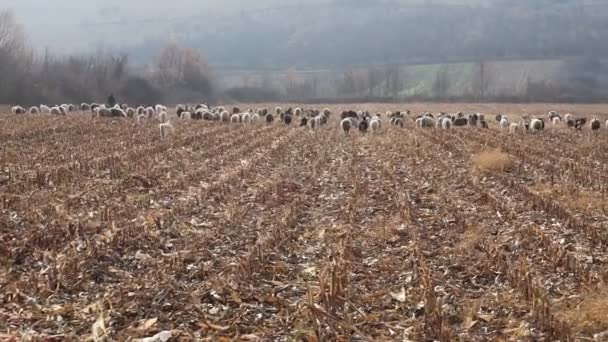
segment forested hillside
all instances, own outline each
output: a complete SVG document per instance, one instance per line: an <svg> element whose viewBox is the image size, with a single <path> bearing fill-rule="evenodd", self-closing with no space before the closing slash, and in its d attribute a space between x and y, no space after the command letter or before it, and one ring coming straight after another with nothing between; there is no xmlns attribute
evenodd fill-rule
<svg viewBox="0 0 608 342"><path fill-rule="evenodd" d="M588 0L554 0L428 1L408 0L351 1L339 0L287 1L265 0L255 2L178 0L164 3L139 0L123 1L88 1L62 0L53 2L53 9L41 8L36 0L8 0L8 6L14 7L18 17L23 20L33 42L40 48L48 47L51 51L82 52L94 50L100 47L125 49L136 61L146 62L168 39L199 49L207 58L212 66L233 68L340 67L347 65L395 62L432 62L474 60L482 58L551 58L581 55L603 57L608 56L608 46L604 43L608 38L608 3Z"/></svg>

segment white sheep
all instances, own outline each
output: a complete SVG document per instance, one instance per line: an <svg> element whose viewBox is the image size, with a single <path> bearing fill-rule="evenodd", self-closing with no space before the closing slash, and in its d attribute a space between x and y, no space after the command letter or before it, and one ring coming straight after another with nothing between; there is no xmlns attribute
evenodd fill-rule
<svg viewBox="0 0 608 342"><path fill-rule="evenodd" d="M557 116L554 116L552 119L552 123L553 125L557 125L561 122L561 118Z"/></svg>
<svg viewBox="0 0 608 342"><path fill-rule="evenodd" d="M499 123L499 127L502 129L506 129L510 127L510 124L508 118L506 116L502 116L500 121Z"/></svg>
<svg viewBox="0 0 608 342"><path fill-rule="evenodd" d="M340 122L340 126L342 130L345 134L348 134L352 127L356 126L353 121L352 118L345 118Z"/></svg>
<svg viewBox="0 0 608 342"><path fill-rule="evenodd" d="M25 114L25 109L22 107L17 105L12 107L11 112L13 114Z"/></svg>
<svg viewBox="0 0 608 342"><path fill-rule="evenodd" d="M146 109L146 113L148 116L148 118L152 118L156 113L155 109L151 107L147 107Z"/></svg>
<svg viewBox="0 0 608 342"><path fill-rule="evenodd" d="M278 117L282 112L282 108L280 107L276 107L275 109L275 113Z"/></svg>
<svg viewBox="0 0 608 342"><path fill-rule="evenodd" d="M571 113L567 113L566 115L565 113L564 119L566 123L573 122L575 121L574 117Z"/></svg>
<svg viewBox="0 0 608 342"><path fill-rule="evenodd" d="M158 104L154 107L154 108L156 112L160 112L164 111L167 112L167 108L165 106Z"/></svg>
<svg viewBox="0 0 608 342"><path fill-rule="evenodd" d="M450 118L446 117L445 117L441 119L441 128L445 130L450 129L452 125L452 122Z"/></svg>
<svg viewBox="0 0 608 342"><path fill-rule="evenodd" d="M302 112L302 109L298 107L294 109L294 115L298 117L301 116Z"/></svg>
<svg viewBox="0 0 608 342"><path fill-rule="evenodd" d="M129 118L133 118L135 115L135 109L131 107L128 107L126 110L126 114Z"/></svg>
<svg viewBox="0 0 608 342"><path fill-rule="evenodd" d="M40 105L40 109L41 113L46 114L50 114L51 112L51 108L45 105Z"/></svg>
<svg viewBox="0 0 608 342"><path fill-rule="evenodd" d="M258 123L260 121L260 117L259 113L255 113L251 115L251 117L250 122L253 123Z"/></svg>
<svg viewBox="0 0 608 342"><path fill-rule="evenodd" d="M140 107L137 107L136 111L138 115L144 114L146 113L146 109L142 106L138 106Z"/></svg>
<svg viewBox="0 0 608 342"><path fill-rule="evenodd" d="M251 119L251 114L248 112L246 112L241 114L241 121L244 123L250 123Z"/></svg>
<svg viewBox="0 0 608 342"><path fill-rule="evenodd" d="M33 107L30 107L28 112L31 114L37 114L39 113L39 109L35 106L31 106Z"/></svg>
<svg viewBox="0 0 608 342"><path fill-rule="evenodd" d="M520 126L518 123L511 123L510 127L509 125L509 130L510 134L514 134L519 130Z"/></svg>
<svg viewBox="0 0 608 342"><path fill-rule="evenodd" d="M192 117L191 112L187 111L182 113L180 119L181 117L181 119L186 121L191 120ZM162 113L167 113L163 111Z"/></svg>
<svg viewBox="0 0 608 342"><path fill-rule="evenodd" d="M161 124L164 123L166 123L168 121L167 116L167 112L163 111L158 115L158 119Z"/></svg>
<svg viewBox="0 0 608 342"><path fill-rule="evenodd" d="M434 121L431 117L427 116L422 116L416 120L416 127L419 128L432 128L434 125Z"/></svg>
<svg viewBox="0 0 608 342"><path fill-rule="evenodd" d="M81 111L89 111L91 108L89 104L85 103L81 103L80 108Z"/></svg>
<svg viewBox="0 0 608 342"><path fill-rule="evenodd" d="M147 116L144 114L138 114L137 117L137 124L141 125L142 124L146 121L147 121Z"/></svg>
<svg viewBox="0 0 608 342"><path fill-rule="evenodd" d="M370 121L370 125L369 123L372 132L376 132L380 130L381 128L381 120L379 116L377 115L375 115Z"/></svg>
<svg viewBox="0 0 608 342"><path fill-rule="evenodd" d="M538 132L544 130L544 122L543 120L534 118L534 119L531 120L529 126L529 130L533 132Z"/></svg>
<svg viewBox="0 0 608 342"><path fill-rule="evenodd" d="M173 125L169 122L164 122L159 125L161 139L166 137L170 134L172 134L174 133L174 129Z"/></svg>
<svg viewBox="0 0 608 342"><path fill-rule="evenodd" d="M230 122L233 123L239 123L241 120L241 116L238 114L232 114L234 115L230 116Z"/></svg>
<svg viewBox="0 0 608 342"><path fill-rule="evenodd" d="M225 111L218 112L220 113L220 118L222 122L229 122L231 120L231 116L230 116L229 112Z"/></svg>
<svg viewBox="0 0 608 342"><path fill-rule="evenodd" d="M60 107L55 106L51 108L51 110L50 114L55 115L64 115L64 114L61 109Z"/></svg>

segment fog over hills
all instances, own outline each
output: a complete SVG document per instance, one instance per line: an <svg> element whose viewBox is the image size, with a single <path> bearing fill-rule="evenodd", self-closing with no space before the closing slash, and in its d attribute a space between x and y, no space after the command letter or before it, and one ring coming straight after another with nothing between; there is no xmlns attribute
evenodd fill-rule
<svg viewBox="0 0 608 342"><path fill-rule="evenodd" d="M432 62L486 59L530 59L561 58L581 55L603 57L608 56L608 47L604 43L608 37L608 3L585 0L531 0L453 1L416 0L354 1L336 0L288 1L266 0L252 2L231 0L176 0L169 2L98 0L89 1L57 0L50 6L38 0L4 0L14 10L28 32L31 42L40 50L47 48L56 53L91 53L100 48L127 51L133 61L145 63L169 40L198 49L213 66L228 68L283 68L292 66L302 68L332 68L349 65L396 62Z"/></svg>

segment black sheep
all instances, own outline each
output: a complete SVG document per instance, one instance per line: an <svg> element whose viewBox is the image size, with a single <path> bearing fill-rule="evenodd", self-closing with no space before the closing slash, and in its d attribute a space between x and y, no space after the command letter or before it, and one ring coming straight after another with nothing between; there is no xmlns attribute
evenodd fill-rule
<svg viewBox="0 0 608 342"><path fill-rule="evenodd" d="M364 134L367 132L369 125L369 124L366 117L359 123L358 127L360 132Z"/></svg>

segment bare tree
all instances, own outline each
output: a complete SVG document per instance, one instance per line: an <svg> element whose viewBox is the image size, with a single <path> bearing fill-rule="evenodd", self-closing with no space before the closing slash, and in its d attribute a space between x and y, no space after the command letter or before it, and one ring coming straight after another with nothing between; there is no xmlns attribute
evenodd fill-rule
<svg viewBox="0 0 608 342"><path fill-rule="evenodd" d="M448 66L444 65L439 68L435 76L435 79L432 85L432 89L434 96L441 100L445 100L447 97L451 82L449 74Z"/></svg>
<svg viewBox="0 0 608 342"><path fill-rule="evenodd" d="M473 75L473 79L472 83L473 93L477 100L481 100L482 101L486 99L487 93L491 83L491 74L486 61L482 59L477 63L476 68L475 74Z"/></svg>
<svg viewBox="0 0 608 342"><path fill-rule="evenodd" d="M22 52L25 47L25 35L20 25L17 24L14 14L11 10L0 10L0 52L8 51L14 54Z"/></svg>

